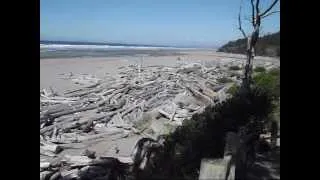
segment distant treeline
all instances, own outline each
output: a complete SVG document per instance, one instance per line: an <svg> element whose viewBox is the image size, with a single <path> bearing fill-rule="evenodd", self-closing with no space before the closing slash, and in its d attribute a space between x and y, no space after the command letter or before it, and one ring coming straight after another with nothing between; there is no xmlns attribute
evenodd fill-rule
<svg viewBox="0 0 320 180"><path fill-rule="evenodd" d="M279 32L267 35L260 37L259 41L257 42L256 49L256 55L263 56L280 57L280 30ZM224 52L235 53L244 54L246 51L246 39L237 39L239 40L229 42L218 49L218 52Z"/></svg>

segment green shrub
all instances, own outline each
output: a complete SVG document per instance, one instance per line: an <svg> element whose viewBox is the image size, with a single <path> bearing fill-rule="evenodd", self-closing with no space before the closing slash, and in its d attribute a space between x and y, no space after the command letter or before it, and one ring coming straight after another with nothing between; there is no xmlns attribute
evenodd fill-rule
<svg viewBox="0 0 320 180"><path fill-rule="evenodd" d="M216 80L220 83L227 83L232 82L232 79L225 77L223 77Z"/></svg>
<svg viewBox="0 0 320 180"><path fill-rule="evenodd" d="M231 66L230 65L229 70L238 71L236 70L240 70L242 69L238 66Z"/></svg>
<svg viewBox="0 0 320 180"><path fill-rule="evenodd" d="M256 45L256 54L259 56L280 56L280 30L279 32L272 34L260 37ZM247 39L242 38L234 41L231 41L224 45L218 49L218 52L222 52L237 53L245 54L247 46Z"/></svg>
<svg viewBox="0 0 320 180"><path fill-rule="evenodd" d="M271 101L269 95L262 89L254 88L246 94L237 93L225 102L212 107L207 107L203 113L194 115L190 120L187 119L183 121L183 125L177 128L174 133L170 134L166 138L164 149L161 154L157 158L157 165L151 170L152 177L147 177L147 179L152 179L155 177L164 177L172 179L198 179L198 172L201 160L203 157L210 158L219 158L223 157L224 149L224 141L225 133L229 131L237 131L241 125L242 126L248 123L251 118L260 120L264 119L271 112Z"/></svg>
<svg viewBox="0 0 320 180"><path fill-rule="evenodd" d="M265 90L267 92L275 99L279 98L280 96L280 70L278 69L273 69L268 72L263 72L253 77L254 82L254 86L258 87Z"/></svg>
<svg viewBox="0 0 320 180"><path fill-rule="evenodd" d="M280 79L280 69L278 68L271 68L273 69L269 70L269 74L273 76L279 76Z"/></svg>
<svg viewBox="0 0 320 180"><path fill-rule="evenodd" d="M260 66L258 68L257 66L254 70L254 72L265 72L266 70L264 67Z"/></svg>
<svg viewBox="0 0 320 180"><path fill-rule="evenodd" d="M250 120L255 119L254 123L249 130L256 130L257 124L264 123L264 120L269 118L272 113L279 117L280 111L280 104L273 104L273 99L280 96L280 69L273 69L268 72L262 72L253 78L253 85L251 91L238 91L239 87L235 85L229 89L229 93L233 93L232 97L224 102L211 107L207 107L203 113L193 115L191 119L184 120L182 126L178 127L173 133L167 135L164 148L156 158L156 164L150 171L151 177L146 177L146 179L155 179L160 177L163 179L198 179L198 172L202 158L223 158L225 133L231 131L237 132L241 126L249 124ZM226 82L228 78L223 78L222 82Z"/></svg>
<svg viewBox="0 0 320 180"><path fill-rule="evenodd" d="M239 86L235 84L229 88L227 92L228 93L232 95L234 95L238 92L239 88Z"/></svg>

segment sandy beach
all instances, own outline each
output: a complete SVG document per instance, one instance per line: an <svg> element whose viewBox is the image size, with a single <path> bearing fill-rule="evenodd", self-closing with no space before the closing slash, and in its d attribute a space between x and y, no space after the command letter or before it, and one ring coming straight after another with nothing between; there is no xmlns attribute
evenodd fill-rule
<svg viewBox="0 0 320 180"><path fill-rule="evenodd" d="M246 60L244 55L222 53L218 53L212 50L190 50L172 54L142 56L138 55L110 57L95 57L40 59L40 163L46 164L62 160L59 158L65 158L72 163L82 163L91 161L84 153L88 150L94 152L97 157L117 158L120 162L134 162L137 142L144 138L158 139L159 135L170 133L186 119L196 113L200 113L210 103L224 101L227 97L225 90L231 87L232 83L216 81L222 77L231 77L230 67L235 65L242 68ZM256 57L253 66L263 66L269 69L280 65L280 60L275 58L261 57ZM238 76L232 76L232 81L237 84L241 81ZM242 74L241 69L232 72ZM58 151L61 147L62 152Z"/></svg>
<svg viewBox="0 0 320 180"><path fill-rule="evenodd" d="M119 68L123 66L138 64L142 61L142 66L160 65L169 66L174 66L178 63L184 62L188 63L194 62L203 63L207 62L216 63L231 61L239 61L244 62L245 60L243 55L231 54L215 52L214 50L187 50L179 52L183 55L145 56L132 56L110 57L94 57L72 58L40 59L40 89L47 88L45 89L51 88L59 93L63 93L63 91L82 86L64 78L70 74L75 75L92 75L98 78L102 78L109 73L109 75L118 72ZM265 62L271 62L275 64L280 64L279 60L275 58L263 57L257 57L254 63ZM176 59L180 58L180 62Z"/></svg>

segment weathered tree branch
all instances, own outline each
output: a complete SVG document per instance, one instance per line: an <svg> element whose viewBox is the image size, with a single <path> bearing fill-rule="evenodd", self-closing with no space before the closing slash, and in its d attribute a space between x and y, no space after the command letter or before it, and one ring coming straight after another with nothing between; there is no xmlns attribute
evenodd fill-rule
<svg viewBox="0 0 320 180"><path fill-rule="evenodd" d="M262 18L264 18L271 15L276 13L280 13L280 11L274 11L269 13L268 13L261 17Z"/></svg>
<svg viewBox="0 0 320 180"><path fill-rule="evenodd" d="M256 17L254 27L259 26L260 26L260 18L261 16L259 15L260 11L259 8L260 0L256 0L255 9L256 13Z"/></svg>
<svg viewBox="0 0 320 180"><path fill-rule="evenodd" d="M246 37L247 39L247 36L242 28L241 15L241 11L242 7L240 3L239 15L238 16L239 29L242 33L245 39Z"/></svg>
<svg viewBox="0 0 320 180"><path fill-rule="evenodd" d="M255 24L255 13L254 4L254 0L251 0L252 14L252 21L253 27Z"/></svg>
<svg viewBox="0 0 320 180"><path fill-rule="evenodd" d="M261 18L263 16L271 10L275 5L278 1L279 0L274 0L274 2L268 7L270 8L267 8L264 12L259 15Z"/></svg>

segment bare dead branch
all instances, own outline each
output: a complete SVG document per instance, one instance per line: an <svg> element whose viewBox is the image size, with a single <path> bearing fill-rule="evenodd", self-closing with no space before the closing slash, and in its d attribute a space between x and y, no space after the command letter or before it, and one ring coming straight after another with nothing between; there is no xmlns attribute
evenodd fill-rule
<svg viewBox="0 0 320 180"><path fill-rule="evenodd" d="M260 26L260 14L259 16L260 11L259 8L260 0L256 0L255 8L256 10L256 17L254 27L259 26Z"/></svg>
<svg viewBox="0 0 320 180"><path fill-rule="evenodd" d="M258 16L260 11L259 8L260 0L256 0L255 8L256 12L256 16Z"/></svg>
<svg viewBox="0 0 320 180"><path fill-rule="evenodd" d="M254 4L254 0L251 0L252 14L252 21L253 27L255 24L255 13Z"/></svg>
<svg viewBox="0 0 320 180"><path fill-rule="evenodd" d="M274 11L269 13L268 13L261 17L262 18L264 18L271 15L276 13L280 13L280 11Z"/></svg>
<svg viewBox="0 0 320 180"><path fill-rule="evenodd" d="M247 38L247 36L242 28L241 15L241 11L242 7L241 3L242 4L241 2L238 16L239 29L244 37L245 38Z"/></svg>
<svg viewBox="0 0 320 180"><path fill-rule="evenodd" d="M266 9L263 13L260 14L260 17L264 16L264 15L270 11L275 5L278 1L279 0L274 0L274 1L270 6L270 7Z"/></svg>

